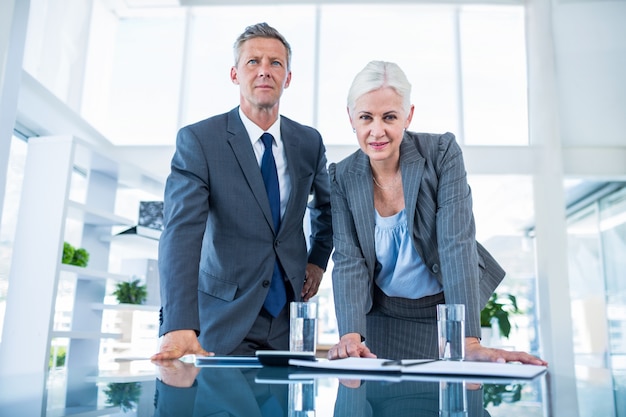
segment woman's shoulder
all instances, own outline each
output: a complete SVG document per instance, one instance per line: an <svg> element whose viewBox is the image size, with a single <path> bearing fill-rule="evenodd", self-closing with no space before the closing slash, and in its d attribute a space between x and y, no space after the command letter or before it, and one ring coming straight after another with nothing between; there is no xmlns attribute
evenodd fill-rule
<svg viewBox="0 0 626 417"><path fill-rule="evenodd" d="M359 148L356 151L337 162L329 163L329 171L330 175L340 177L346 174L353 173L359 174L370 169L369 166L369 158Z"/></svg>
<svg viewBox="0 0 626 417"><path fill-rule="evenodd" d="M453 143L456 143L456 138L454 134L450 132L440 133L412 132L408 131L407 130L406 135L410 140L418 145L423 148L426 147L431 147L437 149L442 146L446 147Z"/></svg>
<svg viewBox="0 0 626 417"><path fill-rule="evenodd" d="M407 131L405 137L405 153L408 152L416 151L423 157L427 159L435 159L440 158L451 150L458 150L460 153L460 147L457 142L454 134L450 132L440 133L433 133L411 132Z"/></svg>

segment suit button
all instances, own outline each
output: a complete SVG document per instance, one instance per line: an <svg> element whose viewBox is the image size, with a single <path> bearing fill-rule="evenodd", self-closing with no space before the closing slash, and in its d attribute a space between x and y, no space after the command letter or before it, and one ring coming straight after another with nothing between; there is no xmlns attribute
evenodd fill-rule
<svg viewBox="0 0 626 417"><path fill-rule="evenodd" d="M265 280L262 282L262 286L265 288L266 288L270 286L270 282L269 280Z"/></svg>
<svg viewBox="0 0 626 417"><path fill-rule="evenodd" d="M274 247L278 247L280 245L280 241L279 240L275 240L274 245Z"/></svg>
<svg viewBox="0 0 626 417"><path fill-rule="evenodd" d="M439 271L439 265L437 264L433 264L432 268L432 272L435 274L437 274Z"/></svg>

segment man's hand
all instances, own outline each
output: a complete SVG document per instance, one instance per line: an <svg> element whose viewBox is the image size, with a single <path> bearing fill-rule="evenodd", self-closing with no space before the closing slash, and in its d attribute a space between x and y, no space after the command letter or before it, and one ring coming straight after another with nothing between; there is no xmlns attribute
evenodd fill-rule
<svg viewBox="0 0 626 417"><path fill-rule="evenodd" d="M309 263L306 267L305 275L305 279L301 295L304 301L309 301L312 297L316 295L319 289L324 272L324 270L318 266L314 264Z"/></svg>
<svg viewBox="0 0 626 417"><path fill-rule="evenodd" d="M151 357L151 361L158 361L178 359L185 355L192 354L200 356L214 356L214 353L208 352L203 349L198 340L194 330L177 330L164 334L161 341L160 352Z"/></svg>
<svg viewBox="0 0 626 417"><path fill-rule="evenodd" d="M376 355L371 352L361 341L361 336L357 333L348 333L341 337L340 342L331 348L328 353L328 359L332 360L337 359L351 357L357 357L376 358Z"/></svg>
<svg viewBox="0 0 626 417"><path fill-rule="evenodd" d="M482 346L478 338L472 337L467 337L465 340L465 352L466 360L471 361L494 362L506 363L507 362L519 362L525 364L548 366L547 362L525 352L515 351L509 351L501 349L491 348Z"/></svg>
<svg viewBox="0 0 626 417"><path fill-rule="evenodd" d="M153 360L153 363L158 366L159 379L166 385L179 388L188 388L192 386L200 370L200 368L191 363L186 363L179 360Z"/></svg>

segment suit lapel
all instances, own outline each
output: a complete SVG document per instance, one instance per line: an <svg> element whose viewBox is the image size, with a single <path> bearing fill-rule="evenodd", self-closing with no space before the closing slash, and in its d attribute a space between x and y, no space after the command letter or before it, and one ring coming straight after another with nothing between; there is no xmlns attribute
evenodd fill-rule
<svg viewBox="0 0 626 417"><path fill-rule="evenodd" d="M292 198L295 194L295 187L297 187L298 174L301 170L299 166L301 160L298 154L298 137L295 129L281 117L281 136L283 144L287 166L288 173L291 185L291 191L289 195L283 218L287 218L290 214L294 203Z"/></svg>
<svg viewBox="0 0 626 417"><path fill-rule="evenodd" d="M417 204L417 200L422 177L424 172L425 160L419 152L413 141L405 137L401 143L400 152L400 165L402 173L402 179L408 230L414 230L414 226Z"/></svg>
<svg viewBox="0 0 626 417"><path fill-rule="evenodd" d="M265 187L255 155L251 145L250 139L238 115L238 108L236 108L228 114L228 122L227 131L233 135L227 140L230 145L248 184L268 223L273 230L273 223L270 206Z"/></svg>
<svg viewBox="0 0 626 417"><path fill-rule="evenodd" d="M374 237L375 231L375 211L373 197L372 170L369 163L369 159L365 153L359 151L356 156L348 172L350 179L347 183L352 186L352 190L353 200L353 206L358 207L363 216L363 221L355 224L358 237L362 247L363 253L371 273L373 274L376 259Z"/></svg>
<svg viewBox="0 0 626 417"><path fill-rule="evenodd" d="M373 200L373 189L371 168L366 154L359 152L349 170L350 179L347 184L354 185L352 192L354 207L362 208L363 221L356 224L358 238L361 243L364 257L372 269L376 259L374 238L375 234L375 210ZM401 169L408 230L413 230L414 226L419 188L424 170L425 160L411 141L404 138L400 150L400 165Z"/></svg>

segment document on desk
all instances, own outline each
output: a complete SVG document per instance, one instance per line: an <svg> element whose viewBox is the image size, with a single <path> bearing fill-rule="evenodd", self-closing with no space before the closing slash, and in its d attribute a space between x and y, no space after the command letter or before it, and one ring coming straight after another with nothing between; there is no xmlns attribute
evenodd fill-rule
<svg viewBox="0 0 626 417"><path fill-rule="evenodd" d="M312 368L337 372L370 372L399 373L406 376L415 375L433 375L504 378L516 378L531 379L545 372L547 368L543 366L507 363L461 361L425 360L411 360L393 361L376 358L346 358L344 359L331 360L321 359L316 362L296 360L290 360L289 364L293 366Z"/></svg>

